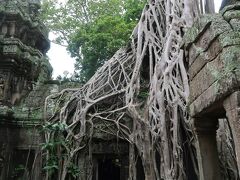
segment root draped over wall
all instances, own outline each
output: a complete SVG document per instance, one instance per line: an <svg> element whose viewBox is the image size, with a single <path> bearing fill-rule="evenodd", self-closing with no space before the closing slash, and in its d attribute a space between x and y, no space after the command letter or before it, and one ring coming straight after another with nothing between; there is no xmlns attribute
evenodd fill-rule
<svg viewBox="0 0 240 180"><path fill-rule="evenodd" d="M89 162L92 162L92 154L91 143L95 132L98 131L112 135L129 142L129 180L136 180L137 175L136 166L136 160L139 155L141 159L146 180L175 179L187 179L187 167L184 159L188 158L193 170L193 174L197 174L196 155L192 144L193 138L192 129L187 112L187 101L189 94L189 89L187 73L184 65L183 52L180 48L183 36L187 26L191 25L194 17L198 16L197 3L195 0L149 0L143 11L139 22L132 34L131 41L128 46L121 49L95 73L95 74L84 86L78 89L66 89L59 93L49 96L46 100L46 114L50 115L53 110L51 118L47 117L47 121L45 126L46 132L46 142L53 142L58 139L57 147L45 148L48 152L47 159L53 159L54 164L50 164L56 169L58 179L65 180L70 167L77 167L77 160L82 151L89 150ZM90 168L88 180L92 180L92 172ZM45 179L52 179L49 170ZM106 124L105 128L96 124ZM130 119L130 126L125 122ZM50 157L54 152L57 157ZM52 102L55 106L49 106Z"/></svg>

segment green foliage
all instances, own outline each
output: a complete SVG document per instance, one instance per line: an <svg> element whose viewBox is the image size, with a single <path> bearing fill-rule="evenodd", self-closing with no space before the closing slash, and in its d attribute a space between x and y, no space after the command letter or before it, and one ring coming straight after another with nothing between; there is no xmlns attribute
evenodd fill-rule
<svg viewBox="0 0 240 180"><path fill-rule="evenodd" d="M146 100L149 95L150 94L146 91L140 91L138 95L138 98L143 99L141 100Z"/></svg>
<svg viewBox="0 0 240 180"><path fill-rule="evenodd" d="M62 149L60 153L60 147L69 147L70 143L70 142L66 140L62 134L63 134L63 132L67 130L67 125L63 123L59 122L55 122L57 123L48 123L44 126L43 127L43 131L50 134L54 134L54 137L42 144L42 150L47 152L48 156L46 160L45 167L44 165L43 169L48 172L49 177L52 177L53 180L56 175L56 174L62 161L66 154L66 152ZM80 175L80 171L78 166L77 166L72 162L71 162L67 165L67 169L68 175L69 175L74 178L76 178Z"/></svg>
<svg viewBox="0 0 240 180"><path fill-rule="evenodd" d="M56 133L56 137L53 139L55 140L47 141L41 145L43 151L47 151L48 153L48 157L46 160L45 167L44 165L43 169L48 172L50 176L54 174L58 169L58 163L61 158L64 158L62 157L58 157L57 149L61 146L66 146L67 144L64 137L63 138L62 132L66 131L67 127L67 125L63 123L59 122L55 123L48 123L44 126L43 127L43 131L51 134L52 133Z"/></svg>
<svg viewBox="0 0 240 180"><path fill-rule="evenodd" d="M61 44L67 43L69 52L70 52L72 57L76 58L76 62L75 66L76 70L80 75L80 79L82 82L86 82L104 62L110 58L120 47L126 45L133 29L137 23L146 0L97 0L99 1L91 0L68 0L66 4L60 4L53 0L43 0L43 13L42 18L50 29L56 33L58 37L55 41Z"/></svg>
<svg viewBox="0 0 240 180"><path fill-rule="evenodd" d="M24 172L26 169L24 165L22 164L17 164L19 165L15 165L17 166L15 167L11 176L13 179L16 178L18 178L23 176ZM19 178L21 179L23 178Z"/></svg>
<svg viewBox="0 0 240 180"><path fill-rule="evenodd" d="M43 168L46 172L47 170L50 176L54 174L58 169L58 157L57 157L52 154L50 154L50 158L48 159L47 160L45 166Z"/></svg>
<svg viewBox="0 0 240 180"><path fill-rule="evenodd" d="M80 172L79 167L74 164L75 163L70 163L70 165L68 167L68 172L73 178L77 178L80 174Z"/></svg>
<svg viewBox="0 0 240 180"><path fill-rule="evenodd" d="M57 80L62 84L63 83L68 83L66 82L70 83L68 82L74 82L74 84L75 84L80 81L79 75L75 72L73 74L68 72L69 71L65 71L64 70L63 75L58 75L56 79Z"/></svg>
<svg viewBox="0 0 240 180"><path fill-rule="evenodd" d="M44 127L43 125L43 130L46 131L50 132L53 131L58 132L62 132L66 130L67 126L66 124L59 122L57 122L53 124L49 123L47 123Z"/></svg>
<svg viewBox="0 0 240 180"><path fill-rule="evenodd" d="M52 156L51 157L47 162L43 169L49 171L53 171L58 169L57 160L57 158Z"/></svg>

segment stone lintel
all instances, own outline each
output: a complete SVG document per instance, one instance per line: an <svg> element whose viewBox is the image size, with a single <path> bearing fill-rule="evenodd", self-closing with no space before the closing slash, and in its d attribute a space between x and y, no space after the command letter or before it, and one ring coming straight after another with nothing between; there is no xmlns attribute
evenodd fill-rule
<svg viewBox="0 0 240 180"><path fill-rule="evenodd" d="M239 85L238 80L237 82L235 78L230 78L226 80L219 84L219 82L215 82L200 95L190 104L190 115L193 117L202 116L202 114L211 112L212 110L218 108L222 106L222 101L229 95L235 91L236 91L239 89Z"/></svg>

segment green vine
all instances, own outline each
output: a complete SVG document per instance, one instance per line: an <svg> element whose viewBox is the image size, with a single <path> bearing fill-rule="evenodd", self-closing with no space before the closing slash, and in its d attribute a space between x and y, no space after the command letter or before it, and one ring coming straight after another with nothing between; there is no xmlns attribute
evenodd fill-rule
<svg viewBox="0 0 240 180"><path fill-rule="evenodd" d="M44 127L43 125L43 130L44 132L49 134L50 135L54 134L54 137L42 144L42 150L47 152L48 156L46 160L46 162L43 168L44 170L48 172L50 179L54 179L56 175L59 165L63 160L64 158L64 153L61 152L61 157L59 151L60 147L67 147L69 146L69 142L65 140L64 135L63 137L63 132L67 130L67 125L64 123L58 122L56 123L47 123ZM71 162L68 165L68 175L74 178L76 178L79 176L80 172L79 168Z"/></svg>

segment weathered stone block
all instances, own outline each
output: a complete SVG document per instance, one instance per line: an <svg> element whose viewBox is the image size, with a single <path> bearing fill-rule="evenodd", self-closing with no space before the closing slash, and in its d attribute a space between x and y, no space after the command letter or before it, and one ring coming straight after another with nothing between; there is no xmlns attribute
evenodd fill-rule
<svg viewBox="0 0 240 180"><path fill-rule="evenodd" d="M215 58L216 58L218 54L219 54L222 49L218 40L219 39L217 39L213 41L210 46L207 50L208 51L204 52L200 53L200 54L192 64L190 67L189 72L189 79L192 80L199 71L203 68L205 64L211 61Z"/></svg>
<svg viewBox="0 0 240 180"><path fill-rule="evenodd" d="M198 116L212 110L212 109L217 108L218 108L218 104L221 104L221 101L230 94L236 91L240 88L239 85L238 81L236 81L236 77L232 78L223 79L220 86L218 81L216 81L207 89L192 102L191 101L190 108L190 115L193 116Z"/></svg>
<svg viewBox="0 0 240 180"><path fill-rule="evenodd" d="M231 19L240 19L240 10L239 10L233 9L235 10L230 10L224 13L223 16L224 19L229 22Z"/></svg>
<svg viewBox="0 0 240 180"><path fill-rule="evenodd" d="M240 19L232 19L231 18L230 23L234 31L240 31Z"/></svg>
<svg viewBox="0 0 240 180"><path fill-rule="evenodd" d="M203 93L199 96L191 103L190 108L190 115L193 117L201 116L202 113L204 113L204 111L212 105L218 100L216 95L217 89L216 90L217 83L215 82Z"/></svg>
<svg viewBox="0 0 240 180"><path fill-rule="evenodd" d="M199 111L195 112L195 110L191 110L191 115L197 115L193 113L200 113L199 109L203 110L205 108L212 105L215 101L221 99L219 98L225 97L229 94L235 90L239 88L240 72L239 66L240 62L240 45L230 45L233 44L237 44L238 40L237 35L239 33L232 32L228 34L230 37L224 37L218 42L222 42L218 47L224 47L219 55L213 61L207 62L209 58L203 58L206 57L206 52L204 52L198 57L190 68L189 73L190 71L190 103L194 104L193 106ZM215 84L215 90L212 86L212 84ZM206 51L210 54L211 51ZM224 41L222 39L228 39ZM228 42L224 44L223 42ZM217 50L220 51L220 48Z"/></svg>
<svg viewBox="0 0 240 180"><path fill-rule="evenodd" d="M240 75L237 65L240 63L240 55L239 46L233 46L224 48L222 53L219 58L217 58L211 62L208 63L193 79L190 83L190 89L191 95L190 95L191 111L191 115L195 115L205 108L212 106L215 102L225 97L235 90L239 89L240 85L239 83Z"/></svg>
<svg viewBox="0 0 240 180"><path fill-rule="evenodd" d="M222 67L222 63L219 61L219 57L208 63L207 64L193 79L194 80L190 81L190 91L191 93L190 98L190 102L191 102L197 98L199 96L207 89L216 81L216 79L213 75L212 72L214 68L219 69L223 68Z"/></svg>
<svg viewBox="0 0 240 180"><path fill-rule="evenodd" d="M236 31L228 31L224 33L219 36L219 41L222 47L224 47L236 45L240 45L240 32Z"/></svg>
<svg viewBox="0 0 240 180"><path fill-rule="evenodd" d="M185 46L189 47L187 49L188 52L189 50L189 65L191 66L198 56L202 54L203 52L208 51L208 49L212 50L210 46L212 46L211 45L219 35L222 35L220 40L222 40L221 43L222 47L223 47L229 44L234 43L236 44L238 41L235 37L237 36L232 30L229 24L225 21L221 19L220 22L222 23L219 28L219 22L214 21L209 24L207 24L205 28L199 34L194 41L194 43L190 43L190 44ZM226 34L230 32L232 32L232 36L229 37L231 38L226 38ZM235 38L234 42L230 40L233 39ZM208 53L208 56L212 55L210 54L212 53ZM216 42L214 45L216 46ZM224 36L225 38L225 39L223 38ZM218 47L216 48L221 48L219 47Z"/></svg>
<svg viewBox="0 0 240 180"><path fill-rule="evenodd" d="M5 45L3 48L3 53L7 55L9 54L14 55L16 55L20 53L21 52L18 46L16 45Z"/></svg>
<svg viewBox="0 0 240 180"><path fill-rule="evenodd" d="M215 34L213 34L213 32L210 27L206 27L206 29L198 39L195 44L195 46L202 49L202 51L204 51L208 48L210 44L213 40L215 38Z"/></svg>
<svg viewBox="0 0 240 180"><path fill-rule="evenodd" d="M199 31L197 24L195 22L192 27L188 29L183 38L182 46L186 45L185 46L185 48L189 49L187 48L190 48L187 46L190 46L196 39L198 37Z"/></svg>

